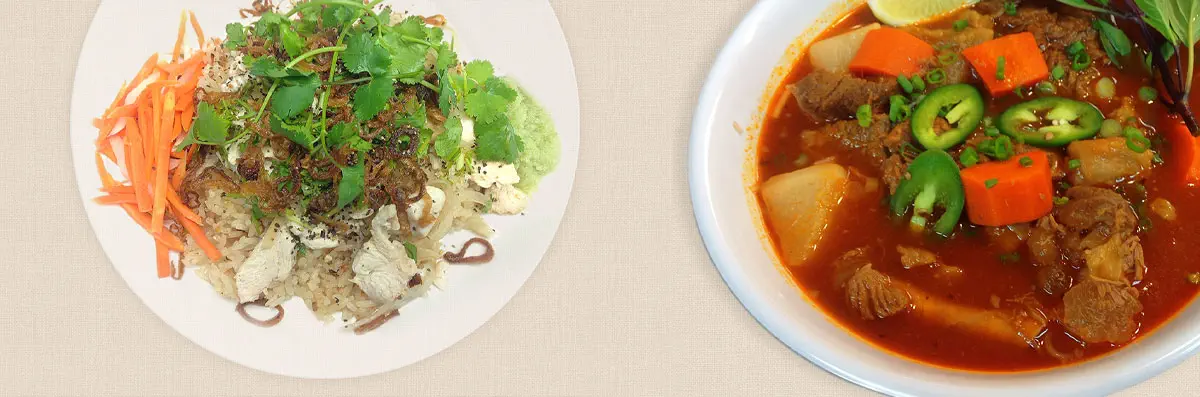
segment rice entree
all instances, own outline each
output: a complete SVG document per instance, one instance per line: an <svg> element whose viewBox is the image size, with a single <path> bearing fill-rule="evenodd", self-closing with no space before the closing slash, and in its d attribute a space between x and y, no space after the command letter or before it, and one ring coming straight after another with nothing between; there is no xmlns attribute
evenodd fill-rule
<svg viewBox="0 0 1200 397"><path fill-rule="evenodd" d="M193 15L190 20L201 47L193 52L182 45L187 19L181 17L179 41L171 55L155 54L95 122L101 133L97 141L97 163L106 194L95 201L120 206L155 238L159 277L181 277L188 266L220 295L237 302L237 310L246 320L269 327L283 319L282 303L298 297L323 321L339 319L356 332L370 331L394 316L403 305L426 294L431 287L441 287L449 264L489 262L494 252L488 240L494 233L483 214L513 215L523 212L539 181L557 166L560 146L550 115L514 80L498 75L489 61L460 61L445 17L409 15L372 3L322 0L302 1L280 7L260 0L241 12L246 21L227 24L225 39L206 39ZM463 230L476 234L456 252L445 252L445 236ZM246 313L246 305L262 305L279 311L273 319L259 320ZM170 252L180 252L177 262L171 262ZM109 173L119 169L124 181Z"/></svg>

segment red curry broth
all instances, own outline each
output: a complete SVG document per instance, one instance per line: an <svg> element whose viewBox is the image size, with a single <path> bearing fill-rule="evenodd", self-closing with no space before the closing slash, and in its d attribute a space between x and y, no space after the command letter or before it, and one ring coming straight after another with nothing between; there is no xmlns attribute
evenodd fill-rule
<svg viewBox="0 0 1200 397"><path fill-rule="evenodd" d="M867 246L875 269L960 304L991 308L997 297L1002 308L1015 304L1008 301L1028 296L1038 300L1053 319L1062 299L1039 292L1035 284L1036 268L1031 265L1026 245L1021 242L1018 261L1000 259L1007 252L994 244L981 228L964 224L951 239L925 237L911 232L904 221L888 216L886 186L841 203L815 254L802 266L784 266L792 278L816 305L841 325L868 342L914 360L945 367L983 371L1017 371L1047 368L1091 359L1121 347L1106 343L1081 345L1052 319L1041 339L1058 352L1073 358L1065 362L1042 351L989 339L950 328L941 327L911 316L898 315L883 319L865 320L846 304L845 295L836 283L833 262L845 252ZM1171 223L1155 217L1152 228L1140 233L1147 271L1142 281L1133 284L1140 292L1143 313L1134 318L1141 324L1134 341L1160 326L1193 300L1200 288L1186 281L1189 273L1200 271L1200 253L1190 247L1200 246L1200 223L1185 221L1200 218L1200 188L1186 187L1165 170L1173 165L1169 150L1159 152L1168 165L1157 167L1143 183L1150 199L1163 198L1174 204L1179 218ZM802 155L811 161L832 157L836 162L867 177L880 178L879 170L857 151L827 147L805 148L801 132L824 126L824 121L812 119L801 109L786 88L813 71L807 53L798 60L771 101L770 109L780 109L777 118L767 114L759 140L758 152L760 181L801 168L793 162ZM943 274L931 267L904 269L900 264L896 245L918 246L931 250L945 263L963 269L958 276ZM1112 67L1100 67L1101 73L1117 79L1117 98L1137 95L1137 90L1148 82L1145 72L1124 74ZM852 12L820 36L824 39L877 21L864 5ZM1157 125L1163 111L1159 104L1138 103L1138 115L1147 126ZM988 99L990 116L1023 100L1012 95L999 100ZM1105 115L1119 105L1119 101L1091 100ZM953 16L929 26L949 26L954 20ZM780 248L775 232L769 231L774 246ZM1153 127L1147 134L1154 137Z"/></svg>

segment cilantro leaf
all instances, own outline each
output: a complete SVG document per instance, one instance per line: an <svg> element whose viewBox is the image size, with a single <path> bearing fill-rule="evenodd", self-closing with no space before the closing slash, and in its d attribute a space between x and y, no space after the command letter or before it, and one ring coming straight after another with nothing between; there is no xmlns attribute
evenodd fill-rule
<svg viewBox="0 0 1200 397"><path fill-rule="evenodd" d="M332 4L325 7L321 14L323 25L328 28L340 26L354 19L355 14L355 10L348 6L335 4Z"/></svg>
<svg viewBox="0 0 1200 397"><path fill-rule="evenodd" d="M251 58L247 60L248 70L252 75L276 79L311 76L312 72L305 72L294 69L285 69L283 65L273 58L268 56L256 58Z"/></svg>
<svg viewBox="0 0 1200 397"><path fill-rule="evenodd" d="M284 119L289 119L299 114L306 109L311 107L315 97L316 92L320 85L320 81L310 75L304 78L298 78L294 80L282 80L286 83L279 87L272 98L271 107L272 112Z"/></svg>
<svg viewBox="0 0 1200 397"><path fill-rule="evenodd" d="M348 37L347 42L347 48L342 54L345 67L351 72L356 73L368 72L374 76L386 75L391 65L391 54L381 45L377 42L369 32L363 31Z"/></svg>
<svg viewBox="0 0 1200 397"><path fill-rule="evenodd" d="M494 122L480 122L475 124L476 142L475 153L478 159L484 161L498 161L508 163L514 163L524 148L524 144L506 117L502 115Z"/></svg>
<svg viewBox="0 0 1200 397"><path fill-rule="evenodd" d="M464 101L466 113L476 120L482 122L491 122L504 115L508 107L518 94L503 79L496 77L491 77L486 82L483 87L467 94Z"/></svg>
<svg viewBox="0 0 1200 397"><path fill-rule="evenodd" d="M407 255L410 259L417 260L417 247L410 242L406 242L402 242L404 247Z"/></svg>
<svg viewBox="0 0 1200 397"><path fill-rule="evenodd" d="M340 167L342 175L338 185L338 203L335 210L339 210L354 201L363 194L365 183L364 164L360 161L356 164L348 167Z"/></svg>
<svg viewBox="0 0 1200 397"><path fill-rule="evenodd" d="M290 24L288 18L280 14L273 12L262 13L258 21L254 22L254 34L260 38L275 39L279 36L281 26L285 26Z"/></svg>
<svg viewBox="0 0 1200 397"><path fill-rule="evenodd" d="M368 151L372 149L373 145L360 137L353 126L345 123L338 123L330 129L326 138L328 145L337 148L346 145L357 151Z"/></svg>
<svg viewBox="0 0 1200 397"><path fill-rule="evenodd" d="M435 69L440 75L445 74L448 69L458 63L457 54L453 51L448 43L443 43L437 47L437 57L435 61Z"/></svg>
<svg viewBox="0 0 1200 397"><path fill-rule="evenodd" d="M197 107L197 115L189 133L184 139L174 150L178 151L192 144L220 145L226 142L231 122L217 115L212 105L206 102L201 102Z"/></svg>
<svg viewBox="0 0 1200 397"><path fill-rule="evenodd" d="M280 31L280 39L286 52L290 57L294 58L304 53L305 49L305 42L293 28L289 27L282 27Z"/></svg>
<svg viewBox="0 0 1200 397"><path fill-rule="evenodd" d="M422 128L418 135L419 143L416 154L418 158L424 158L429 152L429 147L431 143L433 131L427 128Z"/></svg>
<svg viewBox="0 0 1200 397"><path fill-rule="evenodd" d="M415 15L411 15L392 27L393 32L397 34L409 36L409 37L421 40L425 40L428 38L426 34L426 26L424 18Z"/></svg>
<svg viewBox="0 0 1200 397"><path fill-rule="evenodd" d="M235 48L239 48L248 44L248 38L244 26L240 23L230 23L225 26L226 38L224 43L224 47L232 49Z"/></svg>
<svg viewBox="0 0 1200 397"><path fill-rule="evenodd" d="M356 117L361 120L365 121L371 119L386 107L388 100L394 96L394 82L391 78L381 77L375 77L371 82L358 88L355 93L353 99L353 109Z"/></svg>
<svg viewBox="0 0 1200 397"><path fill-rule="evenodd" d="M294 125L288 124L276 115L272 114L270 121L270 126L272 131L285 137L311 151L314 149L314 144L317 139L313 134L310 128L305 125Z"/></svg>
<svg viewBox="0 0 1200 397"><path fill-rule="evenodd" d="M463 77L452 70L442 74L439 78L439 97L438 104L443 113L447 114L461 102L461 95L454 87L462 87Z"/></svg>
<svg viewBox="0 0 1200 397"><path fill-rule="evenodd" d="M400 81L409 84L416 84L422 79L425 72L425 65L428 48L422 44L416 43L397 42L397 40L390 40L388 46L391 59L390 69L392 74Z"/></svg>
<svg viewBox="0 0 1200 397"><path fill-rule="evenodd" d="M458 150L462 137L463 129L462 122L458 116L452 116L447 118L444 124L445 130L435 138L434 145L434 150L436 155L444 159L451 158Z"/></svg>
<svg viewBox="0 0 1200 397"><path fill-rule="evenodd" d="M405 101L401 112L398 112L394 122L395 125L400 126L406 125L418 128L424 128L427 120L427 110L423 101L413 100Z"/></svg>
<svg viewBox="0 0 1200 397"><path fill-rule="evenodd" d="M465 71L466 77L476 82L476 84L482 84L494 76L494 67L490 62L482 60L475 60L465 64Z"/></svg>

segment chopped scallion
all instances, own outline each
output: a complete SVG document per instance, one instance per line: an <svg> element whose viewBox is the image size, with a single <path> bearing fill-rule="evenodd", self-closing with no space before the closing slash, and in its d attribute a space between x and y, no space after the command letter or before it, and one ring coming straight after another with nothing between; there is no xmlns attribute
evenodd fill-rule
<svg viewBox="0 0 1200 397"><path fill-rule="evenodd" d="M945 81L946 77L946 72L942 69L938 68L931 71L926 75L925 79L931 84L939 84Z"/></svg>
<svg viewBox="0 0 1200 397"><path fill-rule="evenodd" d="M1051 76L1053 80L1060 80L1064 78L1066 73L1064 68L1060 65L1056 65L1051 72Z"/></svg>
<svg viewBox="0 0 1200 397"><path fill-rule="evenodd" d="M1081 166L1081 161L1077 159L1072 159L1068 161L1068 168L1072 170L1077 169Z"/></svg>
<svg viewBox="0 0 1200 397"><path fill-rule="evenodd" d="M965 19L962 19L955 22L954 22L953 26L954 30L960 32L964 30L969 26L969 22Z"/></svg>
<svg viewBox="0 0 1200 397"><path fill-rule="evenodd" d="M1005 73L1006 67L1006 57L1000 56L997 60L996 74L995 76L996 80L1002 81L1006 79Z"/></svg>
<svg viewBox="0 0 1200 397"><path fill-rule="evenodd" d="M864 128L869 127L872 123L872 110L870 104L864 104L857 109L856 116L859 125Z"/></svg>
<svg viewBox="0 0 1200 397"><path fill-rule="evenodd" d="M985 187L989 189L992 188L998 184L998 180L997 178L993 178L985 181Z"/></svg>
<svg viewBox="0 0 1200 397"><path fill-rule="evenodd" d="M959 160L963 167L969 167L973 166L977 164L979 160L978 154L975 149L971 147L967 147L960 153Z"/></svg>
<svg viewBox="0 0 1200 397"><path fill-rule="evenodd" d="M1030 157L1026 156L1020 158L1019 163L1022 167L1032 167L1033 163L1033 161Z"/></svg>
<svg viewBox="0 0 1200 397"><path fill-rule="evenodd" d="M904 92L911 94L914 88L912 81L908 78L902 74L897 77L898 83Z"/></svg>

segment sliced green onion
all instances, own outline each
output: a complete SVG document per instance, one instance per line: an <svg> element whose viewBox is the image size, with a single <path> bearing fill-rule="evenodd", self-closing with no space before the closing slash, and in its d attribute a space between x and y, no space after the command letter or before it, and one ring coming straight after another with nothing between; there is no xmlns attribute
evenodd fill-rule
<svg viewBox="0 0 1200 397"><path fill-rule="evenodd" d="M1112 78L1108 77L1104 77L1099 80L1096 85L1096 92L1099 97L1103 99L1112 99L1116 94L1116 86L1115 82Z"/></svg>
<svg viewBox="0 0 1200 397"><path fill-rule="evenodd" d="M997 127L991 126L985 128L985 135L991 137L995 137L999 135L1000 135L1000 131Z"/></svg>
<svg viewBox="0 0 1200 397"><path fill-rule="evenodd" d="M960 59L958 53L952 52L947 52L938 56L938 60L941 65L947 66L956 62Z"/></svg>
<svg viewBox="0 0 1200 397"><path fill-rule="evenodd" d="M1017 6L1015 2L1011 1L1006 1L1004 4L1004 10L1007 15L1011 16L1015 16L1017 12Z"/></svg>
<svg viewBox="0 0 1200 397"><path fill-rule="evenodd" d="M1154 87L1144 86L1139 89L1138 93L1139 97L1142 101L1149 102L1156 100L1158 97L1158 92Z"/></svg>
<svg viewBox="0 0 1200 397"><path fill-rule="evenodd" d="M1064 68L1060 65L1056 65L1051 72L1051 76L1053 80L1060 80L1064 78L1066 73Z"/></svg>
<svg viewBox="0 0 1200 397"><path fill-rule="evenodd" d="M959 160L963 167L969 167L973 166L977 164L979 160L978 154L975 149L971 147L967 147L960 153Z"/></svg>
<svg viewBox="0 0 1200 397"><path fill-rule="evenodd" d="M965 19L962 19L955 22L954 22L953 26L954 30L960 32L964 30L969 26L969 22Z"/></svg>
<svg viewBox="0 0 1200 397"><path fill-rule="evenodd" d="M1126 145L1129 149L1137 153L1145 153L1149 148L1151 143L1140 130L1128 126L1125 130Z"/></svg>
<svg viewBox="0 0 1200 397"><path fill-rule="evenodd" d="M993 178L985 181L985 187L989 189L993 187L998 184L998 180L997 178Z"/></svg>
<svg viewBox="0 0 1200 397"><path fill-rule="evenodd" d="M859 125L864 128L869 127L872 123L872 110L870 104L864 104L857 109L856 116Z"/></svg>
<svg viewBox="0 0 1200 397"><path fill-rule="evenodd" d="M939 84L945 81L946 77L946 72L942 69L938 68L931 71L926 75L925 79L931 84Z"/></svg>
<svg viewBox="0 0 1200 397"><path fill-rule="evenodd" d="M1046 95L1051 95L1055 94L1057 90L1056 86L1048 81L1042 81L1037 84L1036 88L1039 93Z"/></svg>
<svg viewBox="0 0 1200 397"><path fill-rule="evenodd" d="M1080 52L1072 56L1072 63L1071 68L1076 71L1081 71L1085 69L1092 64L1092 58L1088 54L1084 52Z"/></svg>
<svg viewBox="0 0 1200 397"><path fill-rule="evenodd" d="M902 74L897 77L897 80L903 91L910 94L913 92L914 87L912 81L908 78Z"/></svg>
<svg viewBox="0 0 1200 397"><path fill-rule="evenodd" d="M1067 197L1055 197L1054 199L1054 203L1059 206L1064 205L1069 202L1069 198Z"/></svg>
<svg viewBox="0 0 1200 397"><path fill-rule="evenodd" d="M1072 170L1077 169L1081 166L1081 161L1077 159L1072 159L1068 161L1068 168Z"/></svg>
<svg viewBox="0 0 1200 397"><path fill-rule="evenodd" d="M894 95L890 97L889 112L889 120L893 123L897 124L909 118L911 114L911 109L907 100L903 95Z"/></svg>
<svg viewBox="0 0 1200 397"><path fill-rule="evenodd" d="M1002 81L1006 79L1005 73L1006 67L1006 57L1001 56L997 59L996 76L995 74L996 80Z"/></svg>
<svg viewBox="0 0 1200 397"><path fill-rule="evenodd" d="M1033 165L1033 161L1030 157L1026 156L1020 158L1019 163L1022 167L1030 167Z"/></svg>
<svg viewBox="0 0 1200 397"><path fill-rule="evenodd" d="M920 75L914 75L911 79L913 86L916 91L926 91L926 86L925 82Z"/></svg>
<svg viewBox="0 0 1200 397"><path fill-rule="evenodd" d="M1000 160L1006 160L1014 154L1014 148L1011 139L1005 134L995 138L994 157Z"/></svg>
<svg viewBox="0 0 1200 397"><path fill-rule="evenodd" d="M1119 121L1112 119L1106 119L1102 124L1099 132L1100 136L1108 138L1115 137L1119 137L1124 135L1124 132L1122 130L1123 127Z"/></svg>
<svg viewBox="0 0 1200 397"><path fill-rule="evenodd" d="M1084 44L1080 41L1075 41L1066 48L1067 54L1073 56L1081 52L1086 48Z"/></svg>

